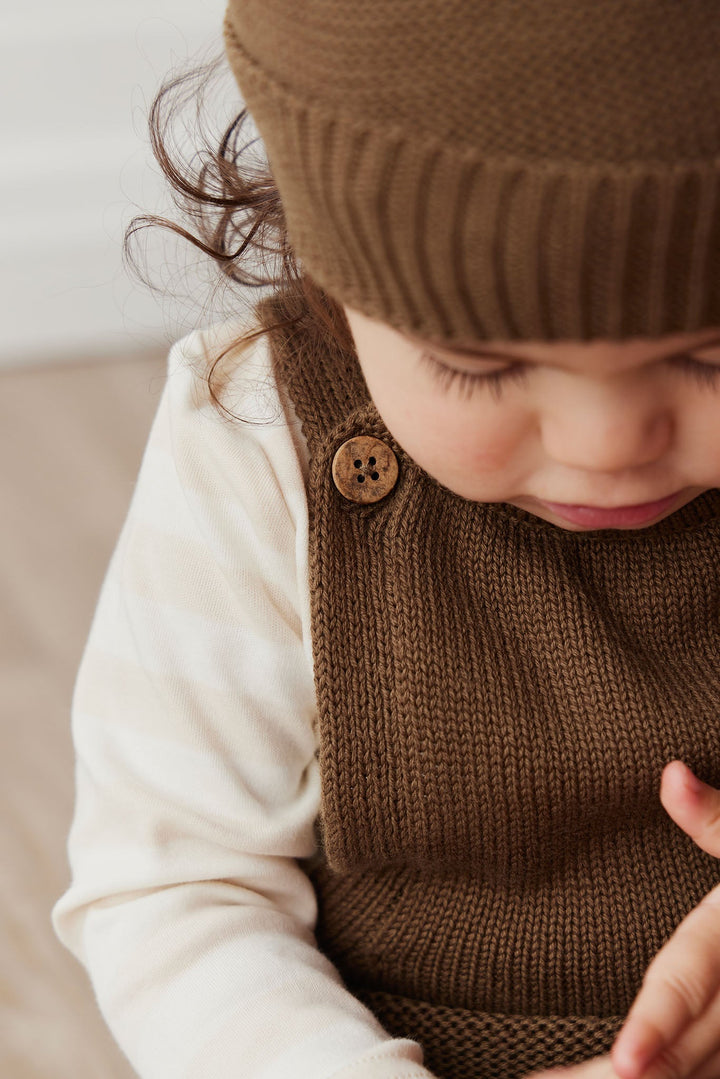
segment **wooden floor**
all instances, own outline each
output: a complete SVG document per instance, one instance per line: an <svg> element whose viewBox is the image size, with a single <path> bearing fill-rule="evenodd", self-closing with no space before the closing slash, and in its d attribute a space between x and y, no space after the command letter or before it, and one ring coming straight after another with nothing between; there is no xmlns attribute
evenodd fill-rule
<svg viewBox="0 0 720 1079"><path fill-rule="evenodd" d="M69 881L65 845L73 804L73 764L68 717L72 686L102 577L127 507L150 424L164 381L165 354L114 361L0 373L0 891L0 1076L12 1079L124 1079L134 1075L105 1029L83 969L56 939L49 921L50 907Z"/></svg>

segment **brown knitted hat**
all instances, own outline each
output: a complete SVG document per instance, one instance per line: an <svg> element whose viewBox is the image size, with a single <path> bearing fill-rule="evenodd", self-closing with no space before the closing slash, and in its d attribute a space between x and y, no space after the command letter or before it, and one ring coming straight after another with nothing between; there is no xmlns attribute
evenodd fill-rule
<svg viewBox="0 0 720 1079"><path fill-rule="evenodd" d="M230 0L224 25L229 62L264 141L285 210L290 241L307 271L333 297L396 327L450 342L477 339L553 340L664 334L720 325L720 10L715 0L291 0Z"/></svg>

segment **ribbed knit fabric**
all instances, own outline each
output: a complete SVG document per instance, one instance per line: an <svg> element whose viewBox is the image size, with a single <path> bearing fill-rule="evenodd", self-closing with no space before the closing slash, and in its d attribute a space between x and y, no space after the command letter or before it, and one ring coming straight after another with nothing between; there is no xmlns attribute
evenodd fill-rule
<svg viewBox="0 0 720 1079"><path fill-rule="evenodd" d="M308 271L335 298L402 329L449 341L488 339L583 339L681 332L720 325L720 22L716 0L497 0L481 3L429 0L373 0L360 4L337 0L230 0L224 27L228 58L265 143L287 217L290 241Z"/></svg>
<svg viewBox="0 0 720 1079"><path fill-rule="evenodd" d="M577 1060L608 1048L652 957L692 907L720 880L720 869L666 815L657 797L663 764L681 757L707 782L720 784L720 581L716 558L720 539L720 491L708 492L660 523L636 532L569 533L510 506L477 504L455 496L419 469L390 436L370 401L354 356L317 351L309 327L273 333L275 362L304 427L311 454L309 490L312 627L322 775L323 862L312 872L320 903L318 939L353 991L367 1001L391 1033L420 1039L429 1068L446 1079L512 1079L535 1067ZM358 433L383 438L399 456L401 474L392 495L369 507L346 501L332 484L331 463L338 445Z"/></svg>

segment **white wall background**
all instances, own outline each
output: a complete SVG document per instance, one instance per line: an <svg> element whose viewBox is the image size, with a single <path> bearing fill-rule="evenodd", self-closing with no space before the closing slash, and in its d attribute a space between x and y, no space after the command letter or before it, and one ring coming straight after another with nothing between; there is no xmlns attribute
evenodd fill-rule
<svg viewBox="0 0 720 1079"><path fill-rule="evenodd" d="M211 273L201 253L172 239L145 233L149 269L180 292L180 298L159 298L127 274L120 261L123 231L135 213L170 210L169 198L149 148L146 113L165 75L193 60L208 60L222 50L223 0L77 0L27 0L23 5L4 4L0 16L0 366L124 355L135 350L164 346L209 316L203 309ZM229 70L217 106L219 128L239 107L238 93Z"/></svg>

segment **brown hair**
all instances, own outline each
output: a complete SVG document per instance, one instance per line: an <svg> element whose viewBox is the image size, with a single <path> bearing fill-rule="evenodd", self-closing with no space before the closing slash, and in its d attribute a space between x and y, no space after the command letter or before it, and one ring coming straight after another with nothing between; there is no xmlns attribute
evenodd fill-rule
<svg viewBox="0 0 720 1079"><path fill-rule="evenodd" d="M205 375L211 399L222 412L237 419L223 403L222 396L230 369L221 362L260 336L280 328L303 323L314 349L354 349L351 334L342 307L314 282L299 264L288 241L283 208L266 159L258 161L254 138L246 135L252 118L244 107L219 137L208 132L201 115L209 86L226 63L224 55L168 77L159 90L147 115L152 152L170 186L173 202L190 227L151 213L134 217L125 231L123 254L130 268L145 284L154 287L132 254L131 242L138 232L152 226L168 229L214 259L221 276L240 287L264 291L253 306L258 324L218 354L210 357ZM171 144L171 130L186 106L194 100L197 111L192 136L198 140L191 161ZM269 289L275 302L264 302Z"/></svg>

